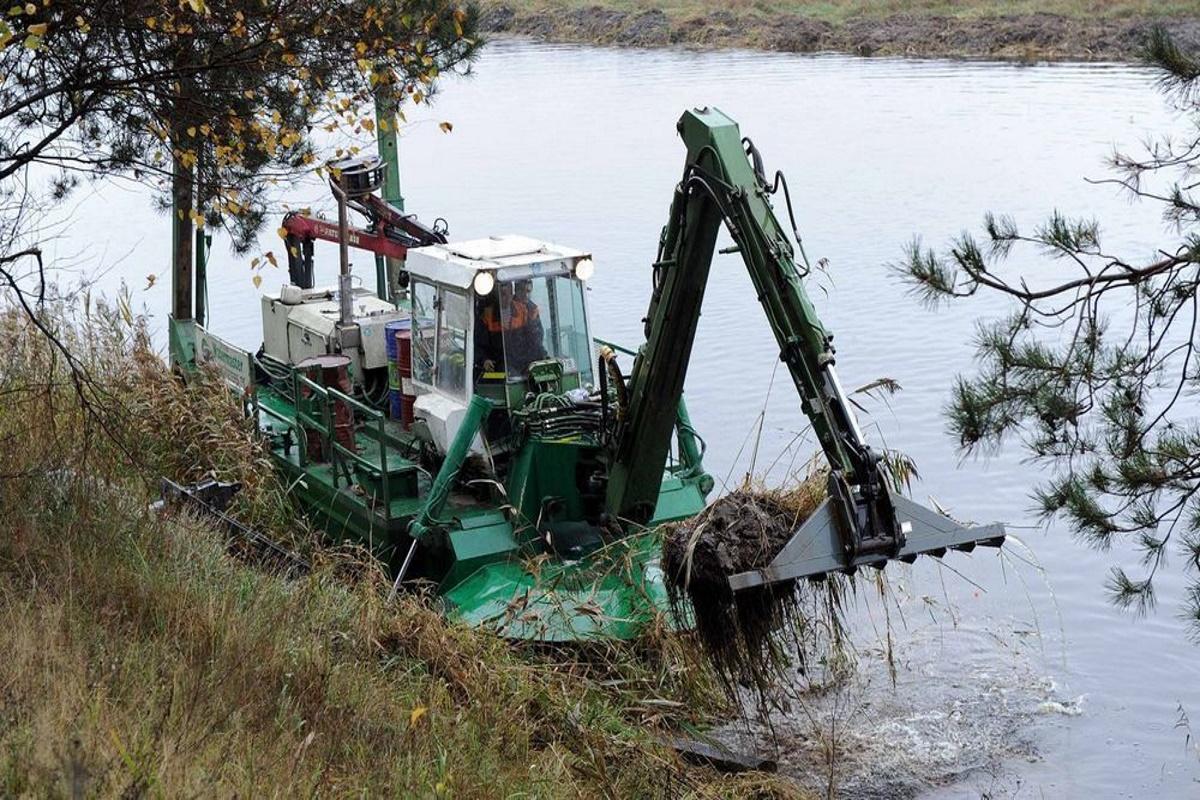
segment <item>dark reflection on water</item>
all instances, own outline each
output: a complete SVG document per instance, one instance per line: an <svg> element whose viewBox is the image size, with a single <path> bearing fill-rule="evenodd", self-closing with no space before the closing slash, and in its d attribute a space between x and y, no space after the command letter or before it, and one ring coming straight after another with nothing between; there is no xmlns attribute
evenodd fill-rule
<svg viewBox="0 0 1200 800"><path fill-rule="evenodd" d="M1110 248L1150 253L1164 227L1154 212L1082 181L1103 174L1103 160L1116 143L1133 148L1145 133L1177 125L1146 70L1122 66L1036 66L766 54L618 51L499 42L489 48L472 79L449 83L434 110L417 112L401 146L408 209L449 219L455 238L514 231L594 250L598 267L591 296L595 328L609 338L636 344L649 288L648 267L683 159L673 123L690 105L716 105L740 121L773 168L788 172L807 252L831 264L815 295L826 323L837 335L842 380L851 387L886 374L905 389L872 419L869 435L915 457L923 478L916 496L932 495L962 518L1028 522L1028 486L1040 476L1013 449L988 460L958 460L939 413L954 374L971 368L974 323L1003 309L989 298L936 313L923 310L886 269L916 232L937 244L994 208L1030 225L1055 207L1099 217ZM1180 703L1200 720L1197 655L1173 615L1183 587L1175 572L1162 577L1158 615L1136 622L1107 606L1100 586L1112 557L1087 552L1058 530L1020 532L1047 573L987 554L948 560L972 582L928 564L893 572L906 624L892 620L899 672L893 689L868 620L861 637L866 709L853 720L841 786L850 794L881 797L923 786L934 796L1196 796L1200 766L1175 724ZM746 442L774 377L756 469L777 461L772 478L781 479L794 454L780 452L805 427L746 276L732 256L715 265L687 386L693 420L708 440L710 470L735 483L750 466ZM57 244L58 254L100 256L113 268L100 285L111 290L122 276L162 322L167 307L169 235L137 187L82 194L70 233ZM217 243L210 269L214 329L247 347L259 342L259 305L246 264ZM803 720L779 720L785 765L809 774ZM332 208L319 180L288 189L291 204ZM329 249L318 272L329 279L337 262ZM152 290L140 291L151 271L164 276ZM281 283L283 273L266 273L265 288ZM270 230L262 249L282 250ZM436 128L442 119L455 123L450 136ZM361 273L371 282L370 264L360 258ZM924 595L939 603L931 618ZM813 448L804 440L795 464Z"/></svg>

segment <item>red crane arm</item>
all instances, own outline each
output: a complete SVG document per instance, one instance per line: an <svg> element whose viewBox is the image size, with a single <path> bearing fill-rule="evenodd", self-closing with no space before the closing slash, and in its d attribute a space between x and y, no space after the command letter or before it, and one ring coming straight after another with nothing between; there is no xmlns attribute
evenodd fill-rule
<svg viewBox="0 0 1200 800"><path fill-rule="evenodd" d="M282 228L302 240L312 240L316 239L336 243L340 240L338 227L335 223L297 213L285 217ZM405 245L393 241L381 233L373 233L359 228L348 227L348 242L349 246L369 251L379 255L404 260L408 249Z"/></svg>

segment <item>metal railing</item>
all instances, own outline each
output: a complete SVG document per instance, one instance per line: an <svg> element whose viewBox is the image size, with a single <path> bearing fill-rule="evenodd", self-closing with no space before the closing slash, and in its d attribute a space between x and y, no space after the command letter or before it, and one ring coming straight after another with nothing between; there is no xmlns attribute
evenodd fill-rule
<svg viewBox="0 0 1200 800"><path fill-rule="evenodd" d="M268 406L262 404L259 400L257 392L253 392L250 397L256 425L261 429L262 425L262 417L264 413L271 419L289 429L298 448L298 462L300 467L306 467L308 463L307 442L303 429L296 420L281 413Z"/></svg>
<svg viewBox="0 0 1200 800"><path fill-rule="evenodd" d="M374 498L380 502L385 519L390 519L392 488L389 481L388 460L389 449L406 450L407 444L387 431L385 414L336 389L324 387L292 368L291 387L294 417L290 417L260 402L256 393L252 401L256 422L261 424L263 414L291 431L298 448L298 460L300 468L307 468L313 459L308 450L308 431L315 431L321 441L322 456L330 462L334 489L352 483L351 468L358 465L373 477L378 476L379 494ZM356 441L360 434L377 443L378 457L369 457L339 442L335 431L334 406L341 403L351 411L354 421L351 435Z"/></svg>

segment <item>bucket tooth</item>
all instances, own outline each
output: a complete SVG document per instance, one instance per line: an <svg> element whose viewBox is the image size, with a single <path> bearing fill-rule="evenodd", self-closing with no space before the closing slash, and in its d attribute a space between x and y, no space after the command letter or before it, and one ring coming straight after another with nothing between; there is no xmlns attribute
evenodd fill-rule
<svg viewBox="0 0 1200 800"><path fill-rule="evenodd" d="M899 528L905 532L902 543L884 558L879 549L851 557L847 555L848 537L842 528L843 515L835 500L826 499L797 530L767 566L733 575L728 581L734 591L801 578L817 578L833 572L852 574L861 566L881 567L892 557L911 564L918 555L928 554L941 559L949 549L970 551L980 544L996 548L1003 543L1005 533L1003 525L965 526L948 517L898 494L893 494L891 498Z"/></svg>

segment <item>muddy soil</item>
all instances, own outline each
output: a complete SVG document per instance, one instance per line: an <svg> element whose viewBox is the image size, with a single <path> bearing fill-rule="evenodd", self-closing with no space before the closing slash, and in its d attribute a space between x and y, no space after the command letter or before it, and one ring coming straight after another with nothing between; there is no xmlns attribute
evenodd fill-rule
<svg viewBox="0 0 1200 800"><path fill-rule="evenodd" d="M1072 18L1049 14L1018 15L971 19L923 15L898 14L889 17L852 19L840 25L792 14L762 15L750 12L719 11L696 17L672 17L661 10L625 11L597 6L551 10L523 8L516 4L483 0L482 28L487 33L522 35L553 41L641 47L682 46L701 48L747 48L789 52L842 52L863 55L935 56L1016 60L1135 60L1149 28L1160 23L1181 41L1200 42L1200 17L1153 19Z"/></svg>
<svg viewBox="0 0 1200 800"><path fill-rule="evenodd" d="M706 592L715 596L729 596L728 577L737 573L766 566L786 543L793 531L794 516L772 497L739 490L719 499L695 519L674 529L664 542L664 565L668 574L679 576L679 587L703 588Z"/></svg>
<svg viewBox="0 0 1200 800"><path fill-rule="evenodd" d="M680 623L692 622L705 651L732 698L741 686L757 690L759 705L765 704L780 674L803 666L807 653L816 644L815 630L827 631L837 621L824 619L838 610L826 604L804 602L826 594L829 587L815 590L792 581L733 594L728 584L729 576L767 566L825 497L825 474L817 473L788 490L738 490L720 498L694 518L673 526L664 537L662 564L675 613Z"/></svg>

